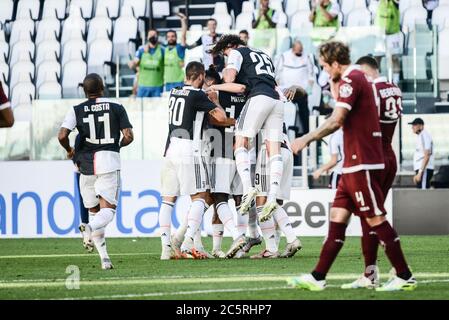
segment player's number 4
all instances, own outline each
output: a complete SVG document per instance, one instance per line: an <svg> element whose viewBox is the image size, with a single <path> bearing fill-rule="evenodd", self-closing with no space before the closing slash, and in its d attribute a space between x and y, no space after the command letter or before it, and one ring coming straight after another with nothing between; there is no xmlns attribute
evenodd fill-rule
<svg viewBox="0 0 449 320"><path fill-rule="evenodd" d="M98 121L100 122L104 122L104 138L98 139L97 140L96 133L95 117L93 114L89 114L87 118L83 118L83 123L88 123L89 125L89 138L86 138L86 141L93 144L112 144L116 141L111 137L110 118L109 113L104 113L103 115L98 117Z"/></svg>

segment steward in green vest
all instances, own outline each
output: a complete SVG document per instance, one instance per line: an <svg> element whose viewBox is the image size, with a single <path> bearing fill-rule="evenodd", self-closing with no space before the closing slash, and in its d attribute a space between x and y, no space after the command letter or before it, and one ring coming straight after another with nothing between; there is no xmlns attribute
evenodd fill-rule
<svg viewBox="0 0 449 320"><path fill-rule="evenodd" d="M375 25L384 28L387 35L395 34L400 32L400 16L399 5L396 1L392 0L380 0L379 3L376 14Z"/></svg>
<svg viewBox="0 0 449 320"><path fill-rule="evenodd" d="M269 0L260 0L260 3L259 14L256 20L252 22L253 29L264 30L262 29L267 29L276 28L277 19L277 15L276 15L274 10L270 8L269 7Z"/></svg>
<svg viewBox="0 0 449 320"><path fill-rule="evenodd" d="M148 33L148 42L146 45L139 48L133 61L130 61L129 65L131 69L139 68L137 85L138 83L137 97L160 97L162 93L164 81L164 57L165 49L158 44L158 34L156 30L150 30Z"/></svg>
<svg viewBox="0 0 449 320"><path fill-rule="evenodd" d="M318 4L312 11L310 17L310 21L313 23L314 27L334 27L339 28L338 14L339 10L338 4L334 3L329 0L318 0Z"/></svg>
<svg viewBox="0 0 449 320"><path fill-rule="evenodd" d="M179 12L177 15L181 18L182 31L181 40L181 44L177 43L177 33L173 30L169 30L166 35L167 45L165 48L164 63L164 81L165 91L169 91L173 88L182 87L184 83L185 72L184 71L184 62L186 47L187 17Z"/></svg>

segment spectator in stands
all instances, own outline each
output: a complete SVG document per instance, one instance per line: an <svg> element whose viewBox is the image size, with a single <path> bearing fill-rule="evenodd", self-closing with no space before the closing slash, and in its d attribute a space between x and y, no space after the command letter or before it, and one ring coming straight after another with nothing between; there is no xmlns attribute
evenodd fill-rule
<svg viewBox="0 0 449 320"><path fill-rule="evenodd" d="M226 2L228 9L229 14L231 13L231 9L234 13L234 17L236 18L242 11L243 0L226 0Z"/></svg>
<svg viewBox="0 0 449 320"><path fill-rule="evenodd" d="M0 84L0 128L8 127L12 127L14 123L14 116L11 107L10 103L4 92L3 87L1 81Z"/></svg>
<svg viewBox="0 0 449 320"><path fill-rule="evenodd" d="M279 59L276 66L276 79L281 89L285 90L289 88L296 91L298 93L291 99L297 105L299 118L302 129L302 134L305 134L309 132L309 119L308 96L311 94L314 82L314 72L313 65L309 57L304 52L302 43L297 39L293 44L291 49L283 53Z"/></svg>
<svg viewBox="0 0 449 320"><path fill-rule="evenodd" d="M401 42L400 19L399 0L372 0L380 2L378 3L375 20L375 25L385 29L386 35L387 54L392 55L393 73L393 82L398 85L400 70L400 64L399 55L402 54L402 49L403 45ZM377 57L379 66L381 57Z"/></svg>
<svg viewBox="0 0 449 320"><path fill-rule="evenodd" d="M139 67L138 84L137 97L160 97L163 91L164 77L164 57L165 49L159 44L158 37L158 30L152 29L148 31L147 38L148 42L137 50L134 60L129 62L129 67L132 69Z"/></svg>
<svg viewBox="0 0 449 320"><path fill-rule="evenodd" d="M339 5L337 1L325 0L317 0L312 2L312 9L309 18L309 20L313 23L314 27L339 27L338 15L340 11Z"/></svg>
<svg viewBox="0 0 449 320"><path fill-rule="evenodd" d="M253 21L252 25L253 29L259 29L259 30L275 28L278 21L278 16L275 10L269 8L269 0L260 0L260 4L259 11L257 15L257 18Z"/></svg>
<svg viewBox="0 0 449 320"><path fill-rule="evenodd" d="M202 62L206 70L211 66L209 65L214 65L216 69L220 72L224 67L224 60L223 56L219 55L212 55L209 51L215 44L221 36L221 34L217 34L216 31L217 26L217 22L214 18L210 18L207 22L207 28L209 33L201 36L194 44L187 46L187 49L192 49L198 46L203 45L203 57Z"/></svg>
<svg viewBox="0 0 449 320"><path fill-rule="evenodd" d="M183 85L184 77L184 60L186 48L187 19L185 15L181 13L176 14L181 18L182 31L181 38L181 44L177 43L177 33L173 30L169 30L166 35L167 45L165 49L164 62L164 79L165 91L169 91L173 88L178 87Z"/></svg>
<svg viewBox="0 0 449 320"><path fill-rule="evenodd" d="M239 33L239 35L240 39L246 43L247 44L248 44L249 38L249 34L247 30L241 30Z"/></svg>
<svg viewBox="0 0 449 320"><path fill-rule="evenodd" d="M434 164L433 143L432 138L429 132L424 129L424 121L420 118L416 118L412 122L408 123L412 126L413 133L417 134L416 146L414 154L414 169L416 174L413 179L418 189L426 189L430 188L430 182L433 175L434 168Z"/></svg>

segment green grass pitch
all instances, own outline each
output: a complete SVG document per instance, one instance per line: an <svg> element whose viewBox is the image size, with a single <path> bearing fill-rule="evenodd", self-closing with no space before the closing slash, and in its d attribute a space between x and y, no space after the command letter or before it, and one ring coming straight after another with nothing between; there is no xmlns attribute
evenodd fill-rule
<svg viewBox="0 0 449 320"><path fill-rule="evenodd" d="M360 240L356 237L348 237L346 242L328 277L328 288L322 292L307 292L286 287L285 279L303 272L309 272L317 261L323 237L302 237L303 248L293 259L255 260L247 259L217 260L179 260L163 261L159 259L161 241L157 238L124 238L108 239L108 247L115 269L107 271L100 270L98 254L89 254L84 252L81 239L0 239L0 299L177 299L181 300L196 299L369 299L449 299L449 238L442 236L402 236L401 240L407 258L419 282L417 290L412 292L378 293L371 290L340 290L339 285L359 275L362 269L362 259L360 251ZM66 289L66 278L74 274L65 273L68 267L70 272L74 267L68 266L77 266L80 276L79 289ZM390 267L381 248L379 254L379 264L382 275L382 282L386 280ZM205 246L210 248L212 239L204 239ZM230 246L230 239L225 239L224 247ZM256 253L261 247L254 247L251 253ZM282 239L281 248L286 244ZM73 284L69 277L68 284Z"/></svg>

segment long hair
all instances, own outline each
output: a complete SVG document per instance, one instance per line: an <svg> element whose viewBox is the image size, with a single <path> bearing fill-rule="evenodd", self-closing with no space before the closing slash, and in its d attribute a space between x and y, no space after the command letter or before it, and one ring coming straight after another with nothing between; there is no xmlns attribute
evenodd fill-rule
<svg viewBox="0 0 449 320"><path fill-rule="evenodd" d="M212 49L211 49L207 52L210 53L214 55L217 55L223 52L225 49L235 47L241 45L245 46L247 44L243 41L242 41L238 35L231 34L227 34L222 36L221 37Z"/></svg>
<svg viewBox="0 0 449 320"><path fill-rule="evenodd" d="M214 65L210 65L208 69L205 74L206 78L214 81L214 84L219 84L223 81L222 80L219 73Z"/></svg>

